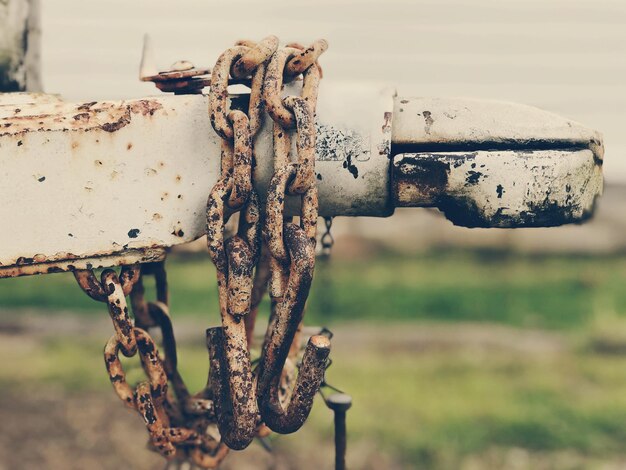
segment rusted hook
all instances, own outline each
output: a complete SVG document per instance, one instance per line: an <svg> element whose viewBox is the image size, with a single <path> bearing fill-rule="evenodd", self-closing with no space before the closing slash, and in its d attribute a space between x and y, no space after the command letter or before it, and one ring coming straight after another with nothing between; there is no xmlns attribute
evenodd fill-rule
<svg viewBox="0 0 626 470"><path fill-rule="evenodd" d="M259 407L263 421L274 431L281 433L289 433L294 432L301 427L309 413L315 396L322 381L326 362L330 349L330 341L325 336L313 336L309 342L289 406L285 411L279 403L279 380L295 335L303 316L305 303L311 283L315 260L314 245L301 227L288 222L284 228L284 238L290 261L288 285L275 305L275 314L270 325L271 330L266 338L260 363L257 373L257 393L259 400Z"/></svg>
<svg viewBox="0 0 626 470"><path fill-rule="evenodd" d="M268 393L263 399L261 410L262 417L266 425L274 431L283 434L293 433L301 427L307 419L313 404L313 400L322 382L327 359L330 352L330 342L326 336L317 335L310 338L305 351L294 390L286 410L281 405L279 395L279 386L280 376L274 378Z"/></svg>
<svg viewBox="0 0 626 470"><path fill-rule="evenodd" d="M218 425L223 442L232 449L242 449L248 446L255 435L258 417L258 409L248 348L244 318L250 310L252 287L252 272L258 258L260 233L259 228L259 209L257 195L253 190L242 212L238 234L223 242L223 226L225 218L225 203L230 185L225 180L222 185L216 185L210 196L207 211L207 235L210 254L217 269L218 288L222 328L212 329L207 332L207 341L211 363L210 380Z"/></svg>
<svg viewBox="0 0 626 470"><path fill-rule="evenodd" d="M234 339L226 327L217 327L208 329L206 333L210 362L210 376L209 380L212 391L218 425L223 443L233 450L240 450L246 448L251 442L255 436L258 417L258 411L252 375L245 337L244 322L240 321L243 332L243 348L241 347L238 333Z"/></svg>

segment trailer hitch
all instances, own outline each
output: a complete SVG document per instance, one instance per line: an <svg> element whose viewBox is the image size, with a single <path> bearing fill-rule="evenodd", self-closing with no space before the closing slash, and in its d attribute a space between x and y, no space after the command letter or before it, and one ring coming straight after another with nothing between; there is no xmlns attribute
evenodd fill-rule
<svg viewBox="0 0 626 470"><path fill-rule="evenodd" d="M5 227L0 233L0 278L163 260L167 248L194 240L204 234L204 207L208 190L217 180L220 170L220 142L209 121L207 96L201 94L169 95L133 100L71 103L52 95L32 94L0 94L0 217ZM582 222L592 216L596 199L602 192L602 135L570 120L529 106L484 100L413 98L398 97L393 90L362 84L322 84L317 113L317 175L320 216L390 216L396 207L438 207L454 224L472 227L540 227ZM260 194L265 194L273 171L271 119L266 119L255 141L256 161L254 180ZM234 107L246 107L248 94L232 95ZM299 211L299 199L287 200L287 211Z"/></svg>

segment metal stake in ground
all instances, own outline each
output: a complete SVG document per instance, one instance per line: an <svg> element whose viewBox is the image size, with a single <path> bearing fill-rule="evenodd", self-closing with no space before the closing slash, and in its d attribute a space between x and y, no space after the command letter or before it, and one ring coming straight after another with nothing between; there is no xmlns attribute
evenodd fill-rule
<svg viewBox="0 0 626 470"><path fill-rule="evenodd" d="M347 443L346 416L347 410L352 406L352 396L342 393L335 393L326 398L325 403L334 413L335 439L335 470L345 470L346 466L345 460Z"/></svg>

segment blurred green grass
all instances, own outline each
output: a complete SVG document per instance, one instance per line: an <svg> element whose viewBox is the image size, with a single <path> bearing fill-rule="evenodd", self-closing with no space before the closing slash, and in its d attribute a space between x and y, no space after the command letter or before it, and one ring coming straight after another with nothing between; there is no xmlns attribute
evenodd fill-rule
<svg viewBox="0 0 626 470"><path fill-rule="evenodd" d="M319 263L308 307L308 322L330 324L349 321L381 322L413 320L491 322L516 326L555 329L567 329L585 326L598 310L626 314L626 255L600 257L586 256L533 256L494 251L461 251L447 250L423 255L403 256L392 254L349 260L331 260L330 264ZM54 312L71 310L88 313L101 310L102 306L79 291L70 273L3 280L0 284L0 308L38 307ZM214 269L207 257L200 256L189 259L175 259L167 263L171 294L171 310L174 315L194 315L218 319Z"/></svg>
<svg viewBox="0 0 626 470"><path fill-rule="evenodd" d="M486 463L489 453L522 449L534 458L549 460L542 468L594 468L626 457L626 274L626 255L599 257L541 256L470 251L450 251L405 257L391 254L352 260L336 260L318 267L306 323L337 325L340 329L355 327L357 322L375 324L381 336L388 334L383 322L397 323L408 330L443 321L453 329L456 322L480 322L512 326L520 332L545 329L563 341L564 347L554 352L529 354L523 350L478 350L450 347L415 349L382 347L374 342L336 349L328 380L352 394L356 402L349 416L351 443L369 442L409 468L439 469L462 468L473 459L478 459L478 468L509 468ZM5 361L0 371L0 387L60 385L73 390L109 390L102 364L101 343L90 338L60 338L0 345ZM102 304L91 301L77 288L71 275L54 275L4 280L0 285L0 310L24 307L44 308L51 316L69 310L84 315L105 315ZM168 266L174 316L218 320L213 268L206 259L173 259ZM181 345L180 370L193 391L205 385L208 360L202 342ZM308 443L329 439L331 417L319 401L304 431ZM560 466L548 459L560 452L572 452L576 459ZM297 437L279 438L287 444Z"/></svg>
<svg viewBox="0 0 626 470"><path fill-rule="evenodd" d="M524 449L532 454L573 450L583 459L611 460L623 456L626 434L626 356L601 355L578 345L579 337L570 351L546 357L509 352L473 353L466 350L436 350L410 354L403 350L379 351L374 344L369 351L361 345L335 354L333 364L328 373L328 381L351 393L355 402L348 419L351 446L363 441L403 463L402 468L444 469L457 468L468 458L481 455L493 449ZM112 393L102 364L101 341L91 338L59 338L25 346L27 353L13 354L0 371L0 388L61 386L72 391ZM309 422L303 430L305 437L296 435L276 438L278 445L286 446L300 439L299 446L332 440L332 416L318 399ZM205 383L208 363L206 350L200 345L185 344L180 349L180 369L191 390L199 390ZM129 373L129 381L138 380L141 374L139 365L125 359ZM1 345L0 350L7 359L7 345Z"/></svg>

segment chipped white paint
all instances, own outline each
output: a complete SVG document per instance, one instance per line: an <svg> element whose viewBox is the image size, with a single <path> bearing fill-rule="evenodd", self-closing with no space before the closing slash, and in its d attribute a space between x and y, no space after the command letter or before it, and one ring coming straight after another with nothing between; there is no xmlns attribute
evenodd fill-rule
<svg viewBox="0 0 626 470"><path fill-rule="evenodd" d="M111 265L127 262L124 256L132 250L137 262L144 250L148 259L154 259L154 249L192 241L204 234L206 198L219 173L220 142L209 122L207 97L194 95L172 96L118 102L66 103L55 98L17 95L17 104L8 104L6 96L0 100L0 217L4 224L0 235L0 277L76 267L79 259L99 266L104 256ZM320 142L339 142L335 156L322 149L317 167L321 212L334 215L382 215L390 213L389 182L389 158L390 124L385 125L393 108L393 95L374 88L353 88L347 86L341 89L323 88L318 109L318 137ZM266 185L272 170L271 134L267 121L257 147L256 179L261 187ZM358 173L343 163L349 158Z"/></svg>
<svg viewBox="0 0 626 470"><path fill-rule="evenodd" d="M392 136L395 145L415 145L424 150L439 149L461 150L510 149L520 149L579 148L591 148L598 159L602 160L604 154L601 134L578 123L534 107L513 103L496 101L461 98L423 98L397 98L395 103Z"/></svg>
<svg viewBox="0 0 626 470"><path fill-rule="evenodd" d="M428 98L396 98L393 125L394 161L394 192L398 205L407 207L432 206L440 208L455 224L473 227L505 227L550 226L583 221L592 215L596 198L602 193L602 167L604 151L601 135L577 123L533 107L502 102L464 99Z"/></svg>
<svg viewBox="0 0 626 470"><path fill-rule="evenodd" d="M602 171L590 149L577 150L500 150L490 151L404 154L394 157L394 165L407 179L398 178L396 185L401 205L410 206L439 207L454 224L472 227L501 227L550 226L583 221L592 215L596 198L602 191ZM421 186L413 182L416 174L422 181Z"/></svg>

